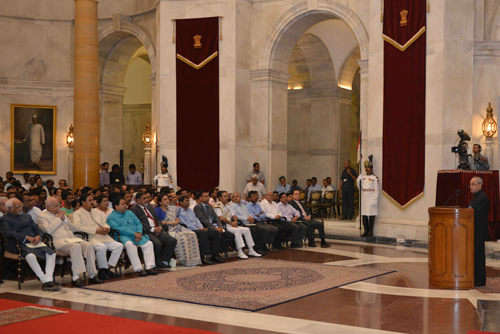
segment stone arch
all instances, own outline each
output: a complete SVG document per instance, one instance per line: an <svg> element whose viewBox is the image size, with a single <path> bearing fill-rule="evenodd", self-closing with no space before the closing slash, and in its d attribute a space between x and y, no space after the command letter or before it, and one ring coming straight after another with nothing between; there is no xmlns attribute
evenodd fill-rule
<svg viewBox="0 0 500 334"><path fill-rule="evenodd" d="M307 2L298 4L287 11L275 22L265 38L258 60L258 68L271 69L279 71L286 72L286 65L292 50L300 37L311 27L315 24L328 19L341 19L350 27L356 38L359 46L362 59L367 59L369 54L369 41L367 32L362 22L353 10L342 4L332 1L318 1L317 9L309 10Z"/></svg>
<svg viewBox="0 0 500 334"><path fill-rule="evenodd" d="M261 48L253 64L252 78L255 95L266 96L265 100L252 100L252 111L256 114L261 113L262 119L267 119L267 136L261 139L267 139L266 155L257 144L253 152L256 157L266 157L261 161L265 161L271 188L277 185L278 178L287 168L287 126L282 124L287 124L287 100L288 66L291 54L300 37L310 28L317 23L331 19L341 19L348 25L355 37L359 46L361 58L360 64L362 81L361 98L361 119L367 115L369 38L368 34L361 20L354 11L345 5L333 0L318 0L317 5L312 10L309 2L303 2L290 8L275 21L262 41ZM335 108L340 109L341 97L337 96L334 100ZM339 118L339 112L335 117ZM339 119L336 124L340 124Z"/></svg>
<svg viewBox="0 0 500 334"><path fill-rule="evenodd" d="M98 40L100 44L105 38L114 33L119 32L123 32L122 37L129 35L136 37L140 41L147 51L152 69L152 73L156 73L156 52L155 47L154 40L150 33L144 29L127 21L119 21L119 28L115 30L115 24L112 22L106 25L99 29L98 36Z"/></svg>
<svg viewBox="0 0 500 334"><path fill-rule="evenodd" d="M340 70L340 73L338 81L338 86L342 88L348 89L352 89L353 80L359 68L358 60L362 59L359 47L357 45L350 53L346 58L346 59Z"/></svg>

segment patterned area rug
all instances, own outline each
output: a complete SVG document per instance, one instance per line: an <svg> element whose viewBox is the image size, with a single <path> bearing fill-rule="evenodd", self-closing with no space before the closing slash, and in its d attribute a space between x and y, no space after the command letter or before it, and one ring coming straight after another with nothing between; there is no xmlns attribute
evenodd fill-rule
<svg viewBox="0 0 500 334"><path fill-rule="evenodd" d="M477 290L483 293L500 293L500 277L493 277L491 278L487 278L486 286L478 287L474 288Z"/></svg>
<svg viewBox="0 0 500 334"><path fill-rule="evenodd" d="M24 307L0 311L0 326L3 326L15 323L36 319L50 316L68 312L58 310L38 307L32 306ZM39 330L34 329L35 332Z"/></svg>
<svg viewBox="0 0 500 334"><path fill-rule="evenodd" d="M255 311L344 285L393 272L393 271L374 268L358 268L275 260L252 259L174 272L153 276L83 287L89 289L158 298L214 306Z"/></svg>

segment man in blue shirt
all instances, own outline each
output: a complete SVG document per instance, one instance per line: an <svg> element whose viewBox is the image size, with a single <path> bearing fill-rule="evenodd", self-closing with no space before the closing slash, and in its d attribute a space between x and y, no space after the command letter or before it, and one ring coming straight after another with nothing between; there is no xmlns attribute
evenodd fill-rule
<svg viewBox="0 0 500 334"><path fill-rule="evenodd" d="M261 249L267 252L269 250L265 244L273 243L279 232L279 228L270 224L265 220L267 217L265 213L257 201L259 198L259 194L255 191L249 192L249 196L250 202L246 206L249 212L254 220L257 230L262 230L262 235L261 240L264 245Z"/></svg>
<svg viewBox="0 0 500 334"><path fill-rule="evenodd" d="M213 264L210 258L213 258L221 252L221 237L219 233L216 229L210 229L204 228L202 224L193 211L189 207L189 196L183 195L178 198L178 202L181 208L179 211L179 218L181 226L183 226L193 231L197 235L202 264Z"/></svg>
<svg viewBox="0 0 500 334"><path fill-rule="evenodd" d="M138 172L137 173L135 164L130 164L129 169L130 171L127 173L126 182L127 185L139 185L143 184L142 176L141 173Z"/></svg>
<svg viewBox="0 0 500 334"><path fill-rule="evenodd" d="M277 186L276 191L281 194L282 193L288 193L291 191L291 187L290 185L286 183L286 179L285 176L281 176L279 179L280 185Z"/></svg>
<svg viewBox="0 0 500 334"><path fill-rule="evenodd" d="M311 185L312 186L308 187L308 199L310 199L312 191L321 191L321 185L317 184L317 179L318 178L314 177L312 178L311 179Z"/></svg>

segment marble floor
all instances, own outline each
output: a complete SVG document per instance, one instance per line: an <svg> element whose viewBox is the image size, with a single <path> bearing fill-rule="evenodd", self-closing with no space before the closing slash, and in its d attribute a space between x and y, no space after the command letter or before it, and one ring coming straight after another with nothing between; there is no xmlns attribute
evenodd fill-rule
<svg viewBox="0 0 500 334"><path fill-rule="evenodd" d="M73 288L69 284L69 277L65 276L63 282L65 287L59 292L43 292L39 281L29 280L22 285L22 291L17 290L17 281L5 281L0 288L0 298L24 301L42 305L53 306L184 327L203 329L223 333L313 333L455 333L464 334L471 329L481 330L482 321L477 310L477 300L485 300L500 304L500 294L485 294L475 290L440 290L428 285L427 260L427 249L347 241L330 241L331 248L307 248L270 252L266 258L337 265L373 267L397 270L393 273L319 293L255 312L216 308L207 306ZM487 261L487 273L488 277L500 277L500 261ZM128 272L120 279L127 279L138 274ZM175 270L191 270L178 266ZM227 261L242 261L232 257ZM160 275L169 275L167 270Z"/></svg>

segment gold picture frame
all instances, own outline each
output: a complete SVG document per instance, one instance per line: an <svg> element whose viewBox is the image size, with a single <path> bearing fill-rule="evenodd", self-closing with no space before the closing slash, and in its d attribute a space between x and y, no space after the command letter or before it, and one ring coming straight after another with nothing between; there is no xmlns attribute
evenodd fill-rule
<svg viewBox="0 0 500 334"><path fill-rule="evenodd" d="M56 139L57 125L57 106L15 104L11 104L11 171L15 174L29 173L32 174L57 174L57 143Z"/></svg>

